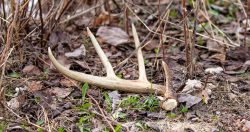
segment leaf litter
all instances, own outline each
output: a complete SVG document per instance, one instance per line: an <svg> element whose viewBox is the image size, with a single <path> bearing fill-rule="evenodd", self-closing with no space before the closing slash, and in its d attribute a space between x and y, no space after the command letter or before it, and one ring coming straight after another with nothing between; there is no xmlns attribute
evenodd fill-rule
<svg viewBox="0 0 250 132"><path fill-rule="evenodd" d="M144 54L147 72L150 81L162 84L164 83L164 77L160 68L154 66L154 62L163 59L163 60L171 58L170 64L173 73L174 91L184 88L177 93L181 105L188 107L187 113L181 113L178 108L170 113L165 113L158 109L153 112L144 111L140 109L133 109L125 112L123 108L119 107L119 100L123 97L128 97L127 93L112 91L107 92L112 101L111 106L113 112L109 113L104 104L104 100L102 94L107 90L100 90L93 86L88 89L87 94L93 95L99 103L106 116L109 118L113 117L111 121L115 127L115 121L128 126L130 131L146 131L151 130L155 131L164 130L172 131L176 130L183 131L187 130L194 131L200 131L209 127L206 131L218 130L214 126L221 128L226 131L249 131L249 88L250 84L249 79L249 49L242 46L235 48L228 47L220 43L207 39L201 38L203 42L199 45L204 48L196 47L199 52L195 53L198 63L197 63L195 79L186 81L184 76L185 72L185 51L179 41L175 41L168 39L158 51L159 55L156 60L156 48L161 41L160 36L155 36L152 42L147 46ZM76 108L85 104L81 99L81 91L73 88L81 87L78 82L65 78L59 74L54 70L45 71L48 65L53 69L48 60L47 55L37 50L24 51L26 58L33 54L41 56L42 61L32 56L30 60L24 60L24 65L17 64L10 59L9 61L12 66L7 65L7 73L20 73L20 75L13 75L14 78L5 78L3 87L12 88L12 91L7 91L9 95L15 95L7 97L7 102L9 106L24 118L28 117L34 123L44 117L43 116L42 106L48 113L52 126L64 127L68 130L78 130L77 124L84 121L97 123L90 127L86 125L86 130L104 131L108 129L104 124L103 118L95 115L90 118L86 116L88 112L92 110L98 113L97 107L87 98L84 100L93 105L82 111ZM129 44L130 42L129 36L122 25L106 14L98 15L99 9L96 9L97 19L92 21L88 15L74 19L66 24L56 27L56 31L52 31L48 39L48 46L59 52L55 52L59 62L68 68L93 74L94 75L104 75L100 62L86 39L86 35L82 36L82 32L87 25L95 31L105 52L109 57L113 66L119 63L134 51ZM229 27L225 32L232 40L243 44L244 34L244 15L240 14L236 17L242 18L243 22L238 25L238 20L230 19L223 15L233 9L227 7L235 4L224 5L217 1L210 5L213 11L209 11L211 22L215 22L220 27ZM136 70L137 60L132 57L124 67L116 69L122 77L128 79L133 79L138 78L138 74ZM150 29L156 21L153 14L148 15L144 9L137 9L129 4L128 5L136 9L135 13L144 21L146 19L146 24ZM139 28L140 40L152 39L145 37L148 32L138 21L135 17L129 14L129 24L131 19ZM166 33L173 37L182 39L181 30L177 29L170 24L166 26ZM23 44L24 48L31 49L39 40L34 40L36 35L31 32L32 40L28 45ZM173 10L178 11L174 19L169 19L169 21L179 24L177 18L180 17L179 10L171 7L170 18ZM203 19L200 24L204 24L207 32L214 32L205 26L208 25L207 19ZM223 41L224 37L215 32L215 39ZM158 10L161 10L169 3L163 0ZM148 1L151 5L153 12L154 6L152 5L159 3L154 1ZM138 2L143 8L147 8L147 4ZM123 21L124 15L115 17ZM249 34L247 31L245 40L249 41ZM17 88L27 85L27 90ZM76 6L77 1L75 1L73 7L80 7L80 4ZM138 101L135 106L141 105L143 102ZM194 118L187 117L191 112ZM63 14L61 20L67 18ZM87 18L88 22L80 19ZM32 25L26 30L33 29ZM41 127L48 127L45 123ZM24 96L25 103L21 102ZM36 78L32 75L40 75ZM140 95L140 97L146 97L146 95ZM65 13L70 16L70 12ZM37 131L36 126L33 131ZM87 47L81 47L82 44ZM37 46L40 49L45 48ZM176 4L174 0L172 4Z"/></svg>

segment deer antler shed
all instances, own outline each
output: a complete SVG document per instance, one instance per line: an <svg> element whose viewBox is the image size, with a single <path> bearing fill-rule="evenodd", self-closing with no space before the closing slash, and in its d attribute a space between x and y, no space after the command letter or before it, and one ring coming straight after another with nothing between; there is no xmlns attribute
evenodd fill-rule
<svg viewBox="0 0 250 132"><path fill-rule="evenodd" d="M150 83L147 79L145 70L144 61L142 53L141 48L139 48L137 54L139 70L139 79L137 80L129 80L121 79L116 76L114 71L108 59L104 53L96 39L89 29L87 27L87 31L90 38L104 66L107 73L107 77L102 77L91 75L70 70L65 67L58 62L53 55L50 48L48 48L48 55L50 59L58 71L68 77L81 82L86 82L90 84L98 86L109 89L135 93L156 93L159 95L163 96L165 100L161 102L161 107L166 110L169 111L177 107L177 102L171 90L170 79L167 63L166 65L165 62L162 62L166 77L166 86L162 85L154 84ZM140 45L139 39L135 28L133 24L132 25L132 30L136 48L138 48Z"/></svg>

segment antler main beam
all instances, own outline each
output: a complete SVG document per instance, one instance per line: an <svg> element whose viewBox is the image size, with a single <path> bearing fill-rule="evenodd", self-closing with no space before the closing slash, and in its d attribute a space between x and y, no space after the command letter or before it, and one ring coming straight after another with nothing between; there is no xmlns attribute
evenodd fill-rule
<svg viewBox="0 0 250 132"><path fill-rule="evenodd" d="M139 79L137 80L127 80L121 79L116 76L114 71L111 65L96 39L89 29L87 27L87 31L90 38L104 66L107 73L107 77L100 77L74 71L68 69L60 64L54 57L50 48L48 48L48 54L50 59L58 71L68 77L81 82L86 82L90 84L113 90L118 90L127 92L140 93L156 93L159 95L164 96L167 100L163 102L164 107L163 108L167 110L171 110L177 106L177 102L173 97L171 90L169 89L169 85L163 86L165 85L159 85L150 83L147 79L145 69L141 48L138 49L137 57L138 59L139 75ZM140 45L139 39L135 28L133 24L132 25L132 30L135 43L136 47L139 47ZM167 83L169 78L170 77L166 77ZM164 68L166 74L166 68Z"/></svg>

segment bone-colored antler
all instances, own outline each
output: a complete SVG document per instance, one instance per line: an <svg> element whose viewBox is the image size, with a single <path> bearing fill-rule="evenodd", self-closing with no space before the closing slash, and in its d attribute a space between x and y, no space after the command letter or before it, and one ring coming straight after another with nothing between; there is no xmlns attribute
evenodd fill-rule
<svg viewBox="0 0 250 132"><path fill-rule="evenodd" d="M162 103L162 107L166 110L171 110L177 107L177 102L173 95L171 90L169 87L169 78L167 73L168 73L166 66L166 65L163 61L163 64L166 76L166 80L167 84L166 86L154 84L150 83L147 79L145 70L144 61L142 54L141 48L138 49L137 58L138 56L139 75L139 79L137 80L127 80L121 79L116 76L114 71L111 65L96 39L89 29L87 27L87 31L90 38L104 66L107 73L107 77L102 77L90 75L70 70L61 65L55 58L52 53L50 48L48 48L48 54L50 59L58 71L72 79L82 82L87 82L90 84L98 86L109 89L137 93L156 93L159 95L164 96L165 99ZM139 47L140 45L139 39L135 28L133 24L132 25L132 30L135 43L136 47Z"/></svg>

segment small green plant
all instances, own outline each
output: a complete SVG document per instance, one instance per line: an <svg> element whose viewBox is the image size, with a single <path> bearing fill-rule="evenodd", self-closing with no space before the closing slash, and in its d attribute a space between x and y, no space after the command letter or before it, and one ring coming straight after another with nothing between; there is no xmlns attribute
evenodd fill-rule
<svg viewBox="0 0 250 132"><path fill-rule="evenodd" d="M147 64L149 61L150 60L144 59L144 64Z"/></svg>
<svg viewBox="0 0 250 132"><path fill-rule="evenodd" d="M218 16L219 14L220 13L216 10L211 9L207 11L209 12L208 13L212 15L213 16Z"/></svg>
<svg viewBox="0 0 250 132"><path fill-rule="evenodd" d="M118 111L117 111L111 116L115 119L126 119L126 115L127 116L125 113Z"/></svg>
<svg viewBox="0 0 250 132"><path fill-rule="evenodd" d="M173 19L177 18L177 11L175 9L171 9L173 10L170 10L169 17Z"/></svg>
<svg viewBox="0 0 250 132"><path fill-rule="evenodd" d="M202 46L205 42L204 41L202 37L203 36L199 36L197 39L197 44Z"/></svg>
<svg viewBox="0 0 250 132"><path fill-rule="evenodd" d="M4 132L5 128L5 124L6 123L2 122L0 124L0 132Z"/></svg>
<svg viewBox="0 0 250 132"><path fill-rule="evenodd" d="M142 98L140 96L136 95L132 96L131 96L123 99L120 104L119 106L120 106L126 109L130 109L143 110L155 111L158 107L159 109L159 102L157 98L152 95L148 97Z"/></svg>
<svg viewBox="0 0 250 132"><path fill-rule="evenodd" d="M115 130L115 132L120 132L122 127L121 124L117 124L119 125L116 125Z"/></svg>
<svg viewBox="0 0 250 132"><path fill-rule="evenodd" d="M216 121L220 118L216 115L214 115L210 118L212 118L212 120Z"/></svg>
<svg viewBox="0 0 250 132"><path fill-rule="evenodd" d="M44 124L44 121L43 120L39 120L36 122L37 123L35 124L40 126Z"/></svg>
<svg viewBox="0 0 250 132"><path fill-rule="evenodd" d="M91 119L92 119L94 115L88 112L87 112L81 117L80 117L77 123L78 129L79 127L80 132L90 132Z"/></svg>
<svg viewBox="0 0 250 132"><path fill-rule="evenodd" d="M38 127L37 132L42 132L42 130L43 129L39 128Z"/></svg>
<svg viewBox="0 0 250 132"><path fill-rule="evenodd" d="M120 104L121 107L127 108L130 109L128 108L136 109L140 109L142 107L142 103L141 105L139 101L140 99L141 98L137 95L133 96L131 96L122 100Z"/></svg>
<svg viewBox="0 0 250 132"><path fill-rule="evenodd" d="M155 111L158 107L159 109L159 102L156 97L155 97L151 95L152 96L147 97L144 102L143 107L145 109L151 111Z"/></svg>
<svg viewBox="0 0 250 132"><path fill-rule="evenodd" d="M159 48L154 48L155 55L156 54L160 53L159 52Z"/></svg>
<svg viewBox="0 0 250 132"><path fill-rule="evenodd" d="M104 98L106 106L106 111L111 112L112 110L112 101L107 92L104 92L103 96L104 94Z"/></svg>
<svg viewBox="0 0 250 132"><path fill-rule="evenodd" d="M171 112L167 114L167 117L172 119L177 117L178 116L174 113Z"/></svg>
<svg viewBox="0 0 250 132"><path fill-rule="evenodd" d="M187 113L188 111L188 107L184 106L181 106L181 108L180 112L183 113Z"/></svg>
<svg viewBox="0 0 250 132"><path fill-rule="evenodd" d="M84 85L82 87L82 99L84 102L86 94L88 87L88 83L84 83Z"/></svg>
<svg viewBox="0 0 250 132"><path fill-rule="evenodd" d="M12 72L8 75L8 76L12 78L19 78L21 75L18 73L14 71Z"/></svg>
<svg viewBox="0 0 250 132"><path fill-rule="evenodd" d="M64 132L65 131L63 127L59 127L58 130L58 132Z"/></svg>
<svg viewBox="0 0 250 132"><path fill-rule="evenodd" d="M120 72L116 74L117 77L122 78L123 78L123 74Z"/></svg>

